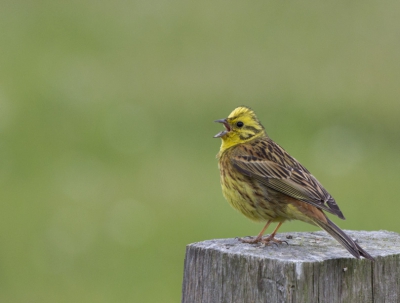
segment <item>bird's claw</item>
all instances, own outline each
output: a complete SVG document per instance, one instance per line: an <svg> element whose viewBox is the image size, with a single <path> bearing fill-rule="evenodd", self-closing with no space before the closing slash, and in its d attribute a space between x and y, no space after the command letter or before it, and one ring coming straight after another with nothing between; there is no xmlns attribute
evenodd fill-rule
<svg viewBox="0 0 400 303"><path fill-rule="evenodd" d="M257 237L256 237L247 236L242 238L237 238L240 242L244 243L253 244L261 243L262 244L261 246L263 247L272 243L276 245L280 244L285 243L288 245L289 245L287 241L285 241L279 240L273 237L269 236L261 238ZM249 239L244 239L246 238L251 238Z"/></svg>

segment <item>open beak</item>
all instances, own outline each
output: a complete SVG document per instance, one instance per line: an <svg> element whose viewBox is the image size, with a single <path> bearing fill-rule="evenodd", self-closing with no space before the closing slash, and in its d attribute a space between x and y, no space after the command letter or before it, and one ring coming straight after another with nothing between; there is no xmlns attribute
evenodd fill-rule
<svg viewBox="0 0 400 303"><path fill-rule="evenodd" d="M216 122L224 124L225 130L222 131L215 135L214 138L218 138L222 137L228 133L228 132L232 130L231 129L229 124L226 119L221 119L213 121Z"/></svg>

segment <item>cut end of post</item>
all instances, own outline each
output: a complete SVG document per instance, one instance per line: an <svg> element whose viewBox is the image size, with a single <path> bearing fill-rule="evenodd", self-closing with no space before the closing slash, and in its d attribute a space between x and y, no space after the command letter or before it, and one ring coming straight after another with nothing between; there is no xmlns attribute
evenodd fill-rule
<svg viewBox="0 0 400 303"><path fill-rule="evenodd" d="M292 302L383 302L389 293L393 302L400 302L400 286L394 277L400 276L400 235L394 232L382 231L344 231L374 258L375 262L363 258L357 259L324 231L310 232L280 233L276 237L288 243L266 245L242 243L236 239L221 239L209 240L188 245L186 252L182 302L196 303L201 302L267 302Z"/></svg>

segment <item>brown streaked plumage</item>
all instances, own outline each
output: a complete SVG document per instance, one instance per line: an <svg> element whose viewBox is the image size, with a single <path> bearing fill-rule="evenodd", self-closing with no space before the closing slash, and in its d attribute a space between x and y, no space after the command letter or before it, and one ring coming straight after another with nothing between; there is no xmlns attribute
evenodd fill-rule
<svg viewBox="0 0 400 303"><path fill-rule="evenodd" d="M215 121L224 124L225 130L214 136L222 138L222 144L218 155L223 195L233 207L249 218L255 221L267 221L266 225L255 239L239 239L243 242L250 243L267 243L271 241L281 242L274 237L281 224L287 220L300 220L321 227L334 237L340 243L356 258L363 257L372 260L374 259L347 235L326 216L323 210L345 219L334 199L311 173L281 147L268 137L263 127L252 110L244 105L235 109L227 118ZM279 223L271 235L263 238L263 234L272 221Z"/></svg>

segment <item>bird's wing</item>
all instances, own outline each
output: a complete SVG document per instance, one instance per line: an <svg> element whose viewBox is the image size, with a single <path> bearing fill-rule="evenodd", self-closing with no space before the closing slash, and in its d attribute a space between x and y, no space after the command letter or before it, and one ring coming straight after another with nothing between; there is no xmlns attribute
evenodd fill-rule
<svg viewBox="0 0 400 303"><path fill-rule="evenodd" d="M340 218L345 219L338 206L333 198L323 187L313 175L279 146L277 144L273 149L280 148L280 152L271 154L271 148L262 152L255 151L252 153L248 152L248 149L244 149L234 155L231 159L233 165L237 170L245 175L256 179L271 188L286 195L301 201L305 202L336 215Z"/></svg>

